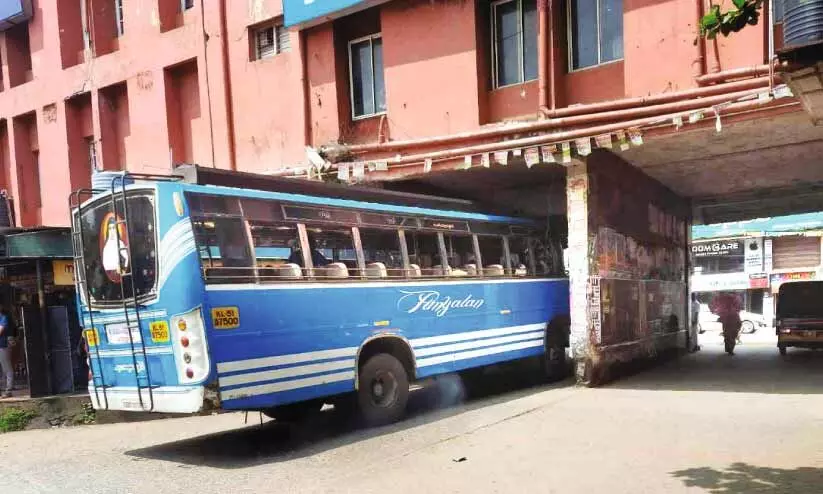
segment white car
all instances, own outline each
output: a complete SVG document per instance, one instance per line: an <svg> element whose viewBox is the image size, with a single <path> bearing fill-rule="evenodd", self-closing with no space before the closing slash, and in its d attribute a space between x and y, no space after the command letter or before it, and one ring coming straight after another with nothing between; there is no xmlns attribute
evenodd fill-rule
<svg viewBox="0 0 823 494"><path fill-rule="evenodd" d="M707 305L701 304L698 320L698 331L702 333L709 331L718 332L722 332L722 325L719 320L718 316L710 311ZM754 333L758 330L767 326L763 315L741 310L740 316L742 322L741 333L748 334Z"/></svg>

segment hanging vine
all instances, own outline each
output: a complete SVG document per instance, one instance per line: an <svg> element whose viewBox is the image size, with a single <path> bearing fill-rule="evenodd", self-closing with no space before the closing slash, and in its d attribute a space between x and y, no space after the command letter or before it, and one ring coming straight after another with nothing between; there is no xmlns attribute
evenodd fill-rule
<svg viewBox="0 0 823 494"><path fill-rule="evenodd" d="M701 18L699 27L700 31L700 36L709 39L715 39L719 33L725 37L734 32L738 32L748 25L756 25L759 20L764 0L733 0L733 8L722 13L720 5L712 5L708 13Z"/></svg>

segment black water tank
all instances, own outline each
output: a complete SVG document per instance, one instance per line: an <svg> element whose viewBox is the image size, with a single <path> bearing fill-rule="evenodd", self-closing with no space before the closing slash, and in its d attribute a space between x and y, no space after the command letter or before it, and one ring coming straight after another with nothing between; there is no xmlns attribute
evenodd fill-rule
<svg viewBox="0 0 823 494"><path fill-rule="evenodd" d="M799 47L823 41L823 0L776 0L784 3L784 49Z"/></svg>

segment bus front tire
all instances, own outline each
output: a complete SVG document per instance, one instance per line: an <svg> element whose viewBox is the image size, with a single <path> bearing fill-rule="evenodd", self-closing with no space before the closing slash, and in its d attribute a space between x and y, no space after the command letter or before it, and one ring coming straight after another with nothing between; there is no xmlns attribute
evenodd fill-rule
<svg viewBox="0 0 823 494"><path fill-rule="evenodd" d="M360 415L367 426L377 426L389 424L400 420L405 412L409 391L409 385L407 372L401 362L390 354L383 353L372 356L360 369L358 379L358 387L357 396Z"/></svg>

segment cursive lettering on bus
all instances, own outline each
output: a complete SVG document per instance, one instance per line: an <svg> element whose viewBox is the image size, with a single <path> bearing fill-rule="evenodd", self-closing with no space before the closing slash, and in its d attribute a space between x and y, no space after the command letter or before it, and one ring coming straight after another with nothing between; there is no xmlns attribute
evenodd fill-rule
<svg viewBox="0 0 823 494"><path fill-rule="evenodd" d="M434 290L416 291L407 291L401 290L402 295L398 300L397 305L398 309L410 314L416 313L420 311L433 313L438 317L444 317L451 309L465 309L478 310L485 304L485 300L481 298L479 299L472 297L471 293L462 298L453 298L447 295L443 297L439 292Z"/></svg>

